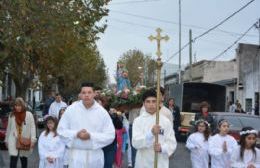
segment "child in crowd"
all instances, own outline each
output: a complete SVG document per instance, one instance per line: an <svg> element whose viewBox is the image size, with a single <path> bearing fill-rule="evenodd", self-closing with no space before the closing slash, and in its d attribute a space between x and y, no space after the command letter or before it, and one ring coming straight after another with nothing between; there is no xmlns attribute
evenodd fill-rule
<svg viewBox="0 0 260 168"><path fill-rule="evenodd" d="M39 138L38 147L39 152L40 160L39 168L63 168L63 158L65 146L63 142L61 140L56 131L58 122L56 118L51 116L47 116L45 122L46 120L46 127L45 131L42 132Z"/></svg>
<svg viewBox="0 0 260 168"><path fill-rule="evenodd" d="M253 129L252 127L244 127L240 133L240 145L232 154L231 160L231 164L232 168L260 168L260 151L257 147L256 149L256 141L258 133L258 131Z"/></svg>
<svg viewBox="0 0 260 168"><path fill-rule="evenodd" d="M118 168L122 168L123 152L122 154L123 142L123 136L126 131L124 127L123 126L122 124L122 128L117 128L116 131L116 136L117 146L115 158L115 167ZM121 121L122 123L123 121L122 113L121 112L117 112L117 114L119 117Z"/></svg>
<svg viewBox="0 0 260 168"><path fill-rule="evenodd" d="M188 138L187 143L186 141L186 146L191 152L191 156L192 168L208 168L209 166L209 162L208 145L208 141L210 134L210 127L208 122L204 120L200 119L201 120L196 121L195 126L195 133L191 134Z"/></svg>
<svg viewBox="0 0 260 168"><path fill-rule="evenodd" d="M209 141L209 153L211 157L211 168L230 168L231 166L231 155L233 151L237 148L237 142L232 136L228 135L229 129L229 125L230 125L228 121L224 119L221 119L218 123L218 125L219 133L218 133L210 138Z"/></svg>

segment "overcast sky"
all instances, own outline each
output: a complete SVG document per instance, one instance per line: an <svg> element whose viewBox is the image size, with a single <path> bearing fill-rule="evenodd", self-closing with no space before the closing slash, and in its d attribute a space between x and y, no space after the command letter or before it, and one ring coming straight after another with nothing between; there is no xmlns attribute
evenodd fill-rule
<svg viewBox="0 0 260 168"><path fill-rule="evenodd" d="M178 24L179 20L178 9L178 4L179 0L113 0L109 5L110 12L108 17L106 17L108 26L104 34L101 34L98 43L98 47L104 59L106 65L109 71L110 80L114 83L113 75L116 69L116 62L123 53L131 49L139 49L145 53L150 54L155 58L156 46L155 42L150 42L147 37L152 34L156 35L155 28L160 27L163 31L163 35L167 34L171 39L167 42L162 44L163 60L171 63L178 64L178 55L169 60L174 53L178 51L179 43L179 31ZM193 32L193 37L196 37L223 20L249 2L251 0L182 0L182 46L188 42L188 32L191 28ZM240 12L213 31L199 39L193 45L193 54L196 55L197 61L204 59L212 59L237 40L241 34L242 34L260 18L260 0L256 0ZM240 42L245 43L258 44L259 38L259 33L257 29L253 28L248 33ZM216 60L229 60L234 58L236 45ZM188 46L182 53L182 64L187 64L189 60ZM227 31L225 34L222 30Z"/></svg>

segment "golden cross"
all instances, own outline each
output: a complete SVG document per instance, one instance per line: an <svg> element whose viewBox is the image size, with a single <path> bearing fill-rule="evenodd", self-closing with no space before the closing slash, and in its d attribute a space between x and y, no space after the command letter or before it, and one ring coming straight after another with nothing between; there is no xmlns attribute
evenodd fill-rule
<svg viewBox="0 0 260 168"><path fill-rule="evenodd" d="M163 64L160 57L161 57L162 53L161 52L160 44L162 40L168 41L169 39L169 37L167 35L163 37L161 35L162 30L159 28L156 29L157 35L156 37L155 37L151 35L149 38L151 41L156 40L157 42L157 51L156 53L158 57L157 60L157 93L157 98L156 107L157 105L156 114L156 125L159 125L159 106L161 101L160 94L160 82L161 76L160 78L161 72L161 68ZM154 163L154 168L157 168L158 164L158 154L159 153L155 152ZM155 142L156 144L159 143L159 139L157 134L155 137Z"/></svg>
<svg viewBox="0 0 260 168"><path fill-rule="evenodd" d="M155 35L155 37L151 35L152 36L149 36L150 41L156 40L157 42L157 51L156 53L159 58L160 58L161 54L162 56L161 48L160 44L162 40L168 41L169 40L169 36L167 35L163 37L162 35L161 37L161 32L163 31L159 28L156 29L157 35L156 37Z"/></svg>

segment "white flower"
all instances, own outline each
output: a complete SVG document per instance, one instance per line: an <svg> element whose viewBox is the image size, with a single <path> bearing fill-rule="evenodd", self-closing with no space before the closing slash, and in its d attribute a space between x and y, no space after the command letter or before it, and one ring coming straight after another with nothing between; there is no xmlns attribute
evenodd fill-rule
<svg viewBox="0 0 260 168"><path fill-rule="evenodd" d="M79 23L79 21L74 21L74 23L73 21L74 25L78 25Z"/></svg>

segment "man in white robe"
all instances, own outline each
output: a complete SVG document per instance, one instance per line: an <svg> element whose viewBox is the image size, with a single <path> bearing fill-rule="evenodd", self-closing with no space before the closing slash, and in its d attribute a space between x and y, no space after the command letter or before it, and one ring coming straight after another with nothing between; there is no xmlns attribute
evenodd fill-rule
<svg viewBox="0 0 260 168"><path fill-rule="evenodd" d="M59 112L61 108L63 108L67 107L67 104L66 103L62 101L62 98L60 94L58 92L55 97L55 100L51 105L49 109L49 115L57 118L57 120L59 116Z"/></svg>
<svg viewBox="0 0 260 168"><path fill-rule="evenodd" d="M132 142L133 146L137 149L137 153L136 157L135 168L150 168L154 167L154 155L156 151L158 154L158 168L169 168L169 158L173 153L176 149L177 144L172 126L170 122L164 115L160 114L159 125L156 125L156 94L155 90L149 90L144 93L143 98L143 102L145 110L141 115L134 120L133 127L133 135ZM155 135L159 135L159 143L155 145Z"/></svg>
<svg viewBox="0 0 260 168"><path fill-rule="evenodd" d="M93 88L93 83L86 82L82 84L81 91L81 100L74 103L66 109L66 111L60 121L58 128L58 133L62 139L66 140L69 148L69 168L103 168L104 164L104 157L103 153L102 148L112 143L115 137L115 130L111 119L107 111L100 105L94 101L95 94Z"/></svg>

